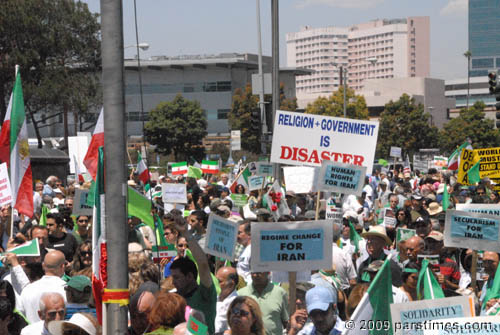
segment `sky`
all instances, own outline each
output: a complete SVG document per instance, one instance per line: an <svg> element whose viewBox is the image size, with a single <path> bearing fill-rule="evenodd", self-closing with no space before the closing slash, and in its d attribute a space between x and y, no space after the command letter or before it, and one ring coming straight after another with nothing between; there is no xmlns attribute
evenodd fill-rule
<svg viewBox="0 0 500 335"><path fill-rule="evenodd" d="M467 0L280 0L279 8L280 67L286 66L286 33L299 31L302 26L320 27L333 26L344 27L376 19L385 19L404 18L410 16L429 16L431 24L431 78L450 79L465 78L467 73L467 60L463 55L468 46L467 11ZM202 54L217 54L226 52L247 53L258 53L256 0L136 0L139 38L139 43L148 43L151 47L146 51L141 51L141 59L161 55L172 56ZM263 55L271 55L271 0L261 0L260 5ZM124 47L136 45L134 19L134 0L123 0L124 36ZM100 12L100 0L84 0L92 12ZM135 48L125 48L125 57L133 57L136 53Z"/></svg>

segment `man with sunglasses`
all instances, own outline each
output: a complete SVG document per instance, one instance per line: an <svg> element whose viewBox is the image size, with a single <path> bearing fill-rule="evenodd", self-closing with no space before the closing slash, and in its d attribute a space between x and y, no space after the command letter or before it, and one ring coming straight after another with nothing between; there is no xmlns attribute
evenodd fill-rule
<svg viewBox="0 0 500 335"><path fill-rule="evenodd" d="M40 318L40 321L31 324L22 329L21 335L52 335L48 330L48 324L52 321L57 321L64 320L65 314L66 313L65 302L62 295L58 293L50 292L43 293L39 301L38 307L38 314Z"/></svg>

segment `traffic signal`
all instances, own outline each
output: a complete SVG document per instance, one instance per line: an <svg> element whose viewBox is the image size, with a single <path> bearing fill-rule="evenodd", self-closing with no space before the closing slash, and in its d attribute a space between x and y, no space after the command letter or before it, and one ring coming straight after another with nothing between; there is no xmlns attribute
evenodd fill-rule
<svg viewBox="0 0 500 335"><path fill-rule="evenodd" d="M497 92L497 74L495 71L491 71L488 75L489 81L489 90L490 94L496 94Z"/></svg>
<svg viewBox="0 0 500 335"><path fill-rule="evenodd" d="M261 135L260 134L261 120L260 113L260 109L257 109L257 108L253 110L252 109L251 114L250 127L253 133Z"/></svg>

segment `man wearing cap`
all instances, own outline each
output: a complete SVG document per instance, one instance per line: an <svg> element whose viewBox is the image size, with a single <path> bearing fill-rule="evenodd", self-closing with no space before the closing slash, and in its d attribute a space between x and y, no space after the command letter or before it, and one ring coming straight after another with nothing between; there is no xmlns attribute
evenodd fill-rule
<svg viewBox="0 0 500 335"><path fill-rule="evenodd" d="M67 304L66 307L66 320L70 319L73 314L78 313L88 313L96 315L95 309L89 308L88 304L90 299L91 293L91 281L87 276L79 275L71 277L67 284L65 289L66 291Z"/></svg>
<svg viewBox="0 0 500 335"><path fill-rule="evenodd" d="M454 260L447 256L444 248L444 236L441 232L433 230L429 234L425 239L425 243L428 253L435 255L439 255L439 274L436 276L443 289L453 290L457 290L459 287L459 283L461 275L460 270L458 264Z"/></svg>
<svg viewBox="0 0 500 335"><path fill-rule="evenodd" d="M65 312L65 302L63 297L61 294L52 292L46 292L41 295L39 300L35 306L38 306L38 311L39 321L34 322L21 330L21 335L53 335L48 331L50 321L55 321L64 320Z"/></svg>
<svg viewBox="0 0 500 335"><path fill-rule="evenodd" d="M425 220L429 218L429 213L423 207L423 196L417 193L415 193L411 195L411 206L410 210L413 211L418 212L423 219Z"/></svg>
<svg viewBox="0 0 500 335"><path fill-rule="evenodd" d="M374 261L379 260L386 260L387 255L384 251L385 246L389 247L392 243L386 233L385 227L379 225L370 227L369 231L362 234L362 235L366 240L366 249L368 253L368 258L358 264L358 282L369 281L369 277L368 274L363 274L366 267ZM392 284L397 287L402 286L401 269L395 261L391 258L390 263L392 278Z"/></svg>
<svg viewBox="0 0 500 335"><path fill-rule="evenodd" d="M324 287L318 286L307 291L306 296L306 307L308 315L312 322L312 324L306 324L304 327L301 323L293 322L288 333L290 335L340 335L345 329L345 324L338 316L337 303L336 297L332 294L330 290Z"/></svg>

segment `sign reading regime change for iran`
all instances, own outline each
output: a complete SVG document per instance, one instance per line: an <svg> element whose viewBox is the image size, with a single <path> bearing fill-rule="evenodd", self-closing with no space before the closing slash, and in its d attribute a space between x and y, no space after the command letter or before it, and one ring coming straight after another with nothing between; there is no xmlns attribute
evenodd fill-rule
<svg viewBox="0 0 500 335"><path fill-rule="evenodd" d="M352 165L329 161L323 161L318 180L317 189L319 190L336 192L346 194L353 194L359 196L361 196L364 183L364 178L366 174L366 167Z"/></svg>
<svg viewBox="0 0 500 335"><path fill-rule="evenodd" d="M271 162L293 165L303 165L320 166L322 162L326 160L367 167L367 173L371 173L373 164L379 127L379 122L371 121L331 117L278 110L275 118L271 156Z"/></svg>
<svg viewBox="0 0 500 335"><path fill-rule="evenodd" d="M314 270L326 268L331 268L332 260L332 238L333 234L331 222L327 220L311 221L264 223L260 222L251 224L251 251L252 255L251 260L251 271L261 272L262 271L293 271Z"/></svg>
<svg viewBox="0 0 500 335"><path fill-rule="evenodd" d="M474 250L487 250L499 252L500 248L498 241L500 234L500 217L493 215L461 211L447 211L444 232L444 245L447 247L470 248Z"/></svg>

